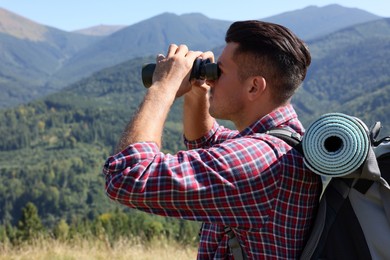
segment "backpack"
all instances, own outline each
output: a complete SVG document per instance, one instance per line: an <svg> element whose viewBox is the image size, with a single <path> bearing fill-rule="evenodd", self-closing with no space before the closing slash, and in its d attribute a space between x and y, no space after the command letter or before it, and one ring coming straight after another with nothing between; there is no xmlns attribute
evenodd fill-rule
<svg viewBox="0 0 390 260"><path fill-rule="evenodd" d="M302 137L285 129L271 129L267 133L283 140L304 155L305 165L317 174L321 175L324 183L324 187L313 226L308 240L300 258L304 260L319 259L390 259L390 185L390 136L377 140L381 127L380 122L375 123L370 129L359 119L340 113L330 113L322 116L309 126L304 136ZM235 260L246 259L231 228L225 227L229 237L229 246Z"/></svg>

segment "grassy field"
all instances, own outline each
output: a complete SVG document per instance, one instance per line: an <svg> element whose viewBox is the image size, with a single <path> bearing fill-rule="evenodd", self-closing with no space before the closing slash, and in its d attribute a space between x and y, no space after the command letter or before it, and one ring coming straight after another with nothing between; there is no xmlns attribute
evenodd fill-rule
<svg viewBox="0 0 390 260"><path fill-rule="evenodd" d="M36 241L33 243L21 245L17 247L6 244L0 244L0 260L10 259L15 260L86 260L98 259L101 260L126 260L132 259L143 260L172 260L176 259L185 260L196 259L197 247L186 247L161 240L157 240L147 245L134 241L120 241L110 246L109 243L102 241L89 241L85 240L65 242L60 242L56 240L46 240L44 241Z"/></svg>

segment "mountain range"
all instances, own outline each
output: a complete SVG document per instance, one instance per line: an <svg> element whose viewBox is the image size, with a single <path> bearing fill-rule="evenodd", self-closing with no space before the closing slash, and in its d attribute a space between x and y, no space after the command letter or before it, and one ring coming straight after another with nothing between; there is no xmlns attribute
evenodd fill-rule
<svg viewBox="0 0 390 260"><path fill-rule="evenodd" d="M104 68L112 66L133 58L156 54L165 51L170 42L185 43L194 49L205 50L216 48L224 44L224 35L231 21L223 21L209 18L199 13L180 15L169 13L164 13L129 26L114 26L107 30L114 32L108 35L97 32L109 27L104 26L82 29L77 32L67 32L39 24L4 9L0 9L0 102L0 107L10 107L36 99L57 91L76 81ZM306 41L352 25L379 19L380 17L358 9L342 7L336 4L323 7L312 6L302 9L263 19L268 21L280 23L292 29Z"/></svg>
<svg viewBox="0 0 390 260"><path fill-rule="evenodd" d="M0 87L1 91L0 98L1 107L8 107L27 102L43 96L59 89L47 83L50 79L63 65L66 61L84 48L100 40L101 37L93 36L89 36L73 33L69 33L50 27L41 25L22 17L0 8Z"/></svg>

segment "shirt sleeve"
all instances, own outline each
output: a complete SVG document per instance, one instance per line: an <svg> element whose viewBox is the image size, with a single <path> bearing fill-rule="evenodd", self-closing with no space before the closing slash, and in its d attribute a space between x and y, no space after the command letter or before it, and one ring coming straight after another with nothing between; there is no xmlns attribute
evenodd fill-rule
<svg viewBox="0 0 390 260"><path fill-rule="evenodd" d="M279 172L276 153L266 142L251 138L235 138L212 146L207 149L198 148L186 151L181 151L174 155L161 153L155 143L134 143L121 152L107 159L103 170L106 180L106 193L112 199L127 206L151 213L162 215L212 223L216 222L234 226L258 227L267 220L267 216L272 207L272 197L277 185L277 181ZM258 221L254 222L248 219L255 214Z"/></svg>

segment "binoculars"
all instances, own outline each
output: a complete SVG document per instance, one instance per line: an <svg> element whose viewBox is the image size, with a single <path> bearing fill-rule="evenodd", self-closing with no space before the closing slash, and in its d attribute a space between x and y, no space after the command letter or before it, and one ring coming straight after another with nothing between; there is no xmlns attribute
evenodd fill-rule
<svg viewBox="0 0 390 260"><path fill-rule="evenodd" d="M214 80L218 79L220 75L220 71L217 63L212 63L211 64L210 59L196 59L194 62L191 72L190 76L190 80L194 79L209 80ZM152 85L152 79L153 75L156 65L155 63L151 63L143 66L142 71L142 80L145 87L148 88Z"/></svg>

